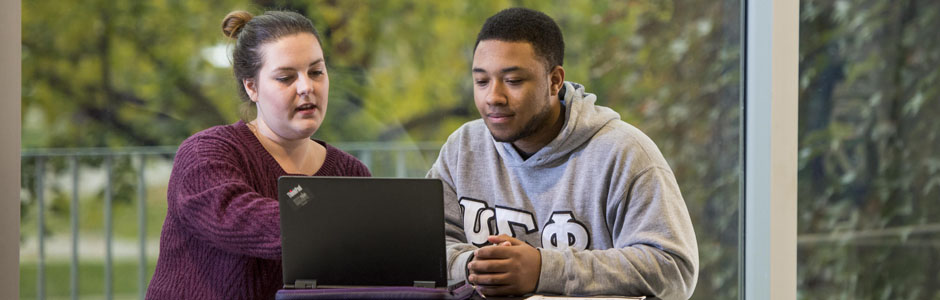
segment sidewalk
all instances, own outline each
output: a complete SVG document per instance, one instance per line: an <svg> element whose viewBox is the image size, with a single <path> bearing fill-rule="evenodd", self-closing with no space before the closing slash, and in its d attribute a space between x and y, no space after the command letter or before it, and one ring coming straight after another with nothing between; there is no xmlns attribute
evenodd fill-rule
<svg viewBox="0 0 940 300"><path fill-rule="evenodd" d="M103 261L106 253L106 243L103 235L80 234L78 244L78 256L80 261L97 260ZM70 261L72 244L70 236L52 236L45 239L45 261ZM135 239L124 239L112 238L112 256L113 260L136 260L139 256L139 241ZM38 241L35 236L27 238L20 246L20 262L33 263L38 261ZM146 254L148 260L155 260L159 252L159 238L149 238L146 242Z"/></svg>

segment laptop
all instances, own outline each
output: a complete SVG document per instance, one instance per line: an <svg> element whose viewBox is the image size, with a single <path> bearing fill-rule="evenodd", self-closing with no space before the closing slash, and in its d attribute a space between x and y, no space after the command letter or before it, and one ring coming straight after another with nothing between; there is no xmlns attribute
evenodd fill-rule
<svg viewBox="0 0 940 300"><path fill-rule="evenodd" d="M442 182L438 179L342 177L281 176L278 181L284 289L356 288L361 287L410 287L454 289L464 282L447 282L444 233Z"/></svg>

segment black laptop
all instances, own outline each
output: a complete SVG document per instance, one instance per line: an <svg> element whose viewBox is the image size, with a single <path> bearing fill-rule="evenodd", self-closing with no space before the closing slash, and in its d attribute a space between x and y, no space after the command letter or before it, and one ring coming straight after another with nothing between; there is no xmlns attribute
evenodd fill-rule
<svg viewBox="0 0 940 300"><path fill-rule="evenodd" d="M400 286L445 288L459 283L448 284L446 269L443 211L442 182L437 179L283 176L278 179L284 289L302 289L364 287L389 287Z"/></svg>

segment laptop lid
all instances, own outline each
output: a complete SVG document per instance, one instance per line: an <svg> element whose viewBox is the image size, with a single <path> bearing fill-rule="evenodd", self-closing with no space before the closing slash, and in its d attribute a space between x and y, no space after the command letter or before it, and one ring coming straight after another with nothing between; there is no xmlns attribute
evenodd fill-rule
<svg viewBox="0 0 940 300"><path fill-rule="evenodd" d="M445 256L442 183L439 179L283 176L278 179L278 193L280 212L284 288L308 288L322 286L406 286L447 287L446 261Z"/></svg>

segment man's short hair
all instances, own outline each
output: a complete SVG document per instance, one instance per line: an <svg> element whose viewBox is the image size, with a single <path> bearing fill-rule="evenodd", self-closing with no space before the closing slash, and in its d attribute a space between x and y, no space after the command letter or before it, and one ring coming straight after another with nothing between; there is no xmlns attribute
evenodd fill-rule
<svg viewBox="0 0 940 300"><path fill-rule="evenodd" d="M490 17L486 20L477 37L474 52L481 41L490 40L495 40L507 42L526 42L532 45L536 54L546 62L546 69L550 72L554 67L563 65L564 49L563 35L559 27L552 18L541 12L525 8L516 7L505 9Z"/></svg>

